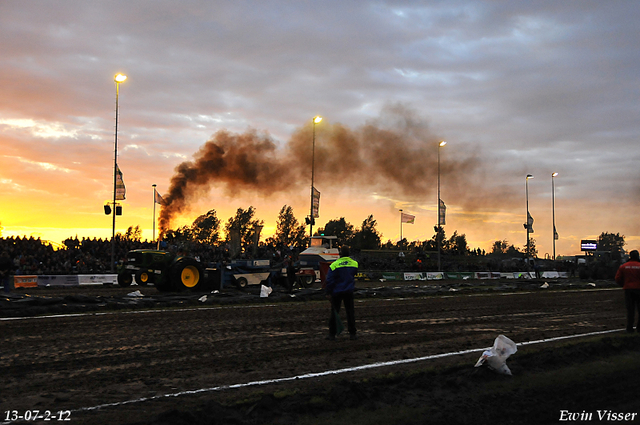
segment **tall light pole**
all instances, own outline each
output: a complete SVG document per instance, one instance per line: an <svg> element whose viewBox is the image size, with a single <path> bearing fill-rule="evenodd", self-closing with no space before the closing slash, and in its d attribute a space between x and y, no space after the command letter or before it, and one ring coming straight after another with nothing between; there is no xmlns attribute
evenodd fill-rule
<svg viewBox="0 0 640 425"><path fill-rule="evenodd" d="M527 174L525 182L526 202L526 209L527 211L525 227L526 228L527 236L526 250L527 260L530 255L530 235L532 228L532 224L530 219L529 208L528 185L528 180L534 177L533 175ZM527 263L528 265L528 259Z"/></svg>
<svg viewBox="0 0 640 425"><path fill-rule="evenodd" d="M120 74L114 75L114 81L116 85L115 123L115 130L114 153L113 195L113 208L112 213L113 215L112 224L111 257L111 272L115 273L115 235L116 213L116 203L117 181L117 156L118 136L119 98L119 85L127 79L127 76Z"/></svg>
<svg viewBox="0 0 640 425"><path fill-rule="evenodd" d="M556 256L556 241L558 237L558 235L556 231L555 218L555 189L554 178L559 175L557 174L559 173L555 172L550 176L552 177L551 182L552 180L552 213L553 235L553 260L555 260Z"/></svg>
<svg viewBox="0 0 640 425"><path fill-rule="evenodd" d="M153 189L153 235L153 239L151 240L155 241L156 237L155 236L156 226L155 228L156 212L156 199L157 201L156 188L157 186L158 185L154 184L152 185Z"/></svg>
<svg viewBox="0 0 640 425"><path fill-rule="evenodd" d="M403 219L402 215L403 213L403 209L399 209L401 221L400 219L400 235L399 246L401 250L402 248L402 242L403 238L402 234L403 226Z"/></svg>
<svg viewBox="0 0 640 425"><path fill-rule="evenodd" d="M437 189L437 228L436 226L437 231L436 238L437 242L438 256L438 271L441 271L441 247L442 241L440 236L441 222L441 206L440 183L440 148L444 147L448 143L445 141L440 141L438 145L437 157L438 159Z"/></svg>
<svg viewBox="0 0 640 425"><path fill-rule="evenodd" d="M313 234L313 225L315 220L313 212L314 196L314 187L315 165L315 128L318 123L322 121L322 117L317 116L312 119L313 125L312 152L312 172L311 179L310 212L309 218L310 232L310 244Z"/></svg>

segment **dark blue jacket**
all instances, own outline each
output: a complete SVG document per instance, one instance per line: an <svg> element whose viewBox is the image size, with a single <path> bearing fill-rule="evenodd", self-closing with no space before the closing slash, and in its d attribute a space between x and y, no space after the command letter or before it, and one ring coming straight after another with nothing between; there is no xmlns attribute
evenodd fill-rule
<svg viewBox="0 0 640 425"><path fill-rule="evenodd" d="M327 294L341 293L346 292L353 292L355 288L355 276L357 273L358 267L358 263L349 257L341 257L330 265L326 280L326 288Z"/></svg>

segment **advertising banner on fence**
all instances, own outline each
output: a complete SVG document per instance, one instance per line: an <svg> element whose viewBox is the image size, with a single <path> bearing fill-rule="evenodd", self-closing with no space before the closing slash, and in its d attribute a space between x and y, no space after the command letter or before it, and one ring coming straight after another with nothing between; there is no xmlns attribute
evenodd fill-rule
<svg viewBox="0 0 640 425"><path fill-rule="evenodd" d="M79 284L78 275L39 275L38 278L38 287L55 286L78 286Z"/></svg>
<svg viewBox="0 0 640 425"><path fill-rule="evenodd" d="M463 280L471 279L475 276L473 272L446 272L445 277L446 275L446 279Z"/></svg>
<svg viewBox="0 0 640 425"><path fill-rule="evenodd" d="M406 281L423 280L427 280L427 277L423 274L425 273L413 272L405 272L404 275L404 280Z"/></svg>
<svg viewBox="0 0 640 425"><path fill-rule="evenodd" d="M113 284L117 283L117 274L102 274L98 275L78 275L78 279L79 285L102 285L106 283L109 284Z"/></svg>
<svg viewBox="0 0 640 425"><path fill-rule="evenodd" d="M14 278L14 288L18 288L23 287L21 288L38 287L38 277L35 275L15 275Z"/></svg>

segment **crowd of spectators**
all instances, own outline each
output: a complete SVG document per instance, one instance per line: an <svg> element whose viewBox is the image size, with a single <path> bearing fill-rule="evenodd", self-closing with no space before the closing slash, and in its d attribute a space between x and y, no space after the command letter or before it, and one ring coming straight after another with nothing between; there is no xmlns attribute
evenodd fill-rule
<svg viewBox="0 0 640 425"><path fill-rule="evenodd" d="M33 237L9 237L0 239L0 254L7 254L13 263L13 273L17 275L78 274L111 273L111 259L112 245L110 239L70 238L64 241L63 245L56 248L49 242ZM438 270L437 254L409 253L398 256L398 251L371 251L353 252L363 270L408 271L431 271ZM499 259L491 255L471 256L454 256L443 255L441 267L445 271L522 271L528 269L523 259ZM212 246L196 243L181 243L172 245L163 244L161 248L182 255L192 256L207 266L230 261L229 247L224 244L217 246ZM254 250L247 250L249 254L242 254L242 258L271 259L274 265L289 257L296 258L299 251L262 243ZM156 249L156 242L143 241L118 234L115 239L115 266L123 263L129 251L135 249ZM545 270L569 271L573 276L576 272L576 265L572 262L544 262L537 259L536 269Z"/></svg>
<svg viewBox="0 0 640 425"><path fill-rule="evenodd" d="M108 273L111 268L111 256L112 246L110 240L93 238L71 238L64 241L63 247L56 248L50 243L37 238L17 237L0 238L0 253L7 253L13 262L15 275L71 274L82 273ZM115 241L115 256L116 262L122 260L130 249L151 248L153 243L131 240L116 236Z"/></svg>
<svg viewBox="0 0 640 425"><path fill-rule="evenodd" d="M111 272L111 259L112 245L110 239L86 238L79 239L76 237L65 240L61 246L55 247L48 241L44 241L39 238L17 237L0 238L0 254L6 253L13 263L13 274L18 275L79 274L107 273ZM229 248L224 245L214 247L198 243L162 244L161 249L172 251L179 255L187 255L195 258L206 265L230 261ZM129 251L136 249L156 249L158 243L128 238L118 234L115 239L115 266L124 262ZM261 244L255 253L256 258L269 258L277 262L283 257L286 250ZM242 259L252 257L251 253L242 255Z"/></svg>

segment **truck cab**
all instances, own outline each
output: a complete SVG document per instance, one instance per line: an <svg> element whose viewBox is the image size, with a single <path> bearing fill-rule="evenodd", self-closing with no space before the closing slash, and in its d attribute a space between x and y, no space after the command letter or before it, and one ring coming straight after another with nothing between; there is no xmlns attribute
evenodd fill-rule
<svg viewBox="0 0 640 425"><path fill-rule="evenodd" d="M305 281L305 286L310 286L316 280L321 278L320 267L320 263L331 263L339 258L339 250L337 246L337 236L312 236L310 242L310 246L299 254L299 259L298 263L300 268L299 274Z"/></svg>

